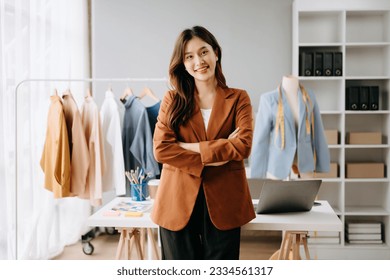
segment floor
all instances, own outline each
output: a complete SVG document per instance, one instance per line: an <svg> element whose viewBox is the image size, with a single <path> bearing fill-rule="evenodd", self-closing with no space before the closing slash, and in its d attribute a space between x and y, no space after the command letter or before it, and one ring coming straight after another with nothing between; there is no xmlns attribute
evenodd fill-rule
<svg viewBox="0 0 390 280"><path fill-rule="evenodd" d="M264 260L269 259L274 252L279 249L281 241L281 232L265 231L243 231L241 237L240 259L245 260ZM86 255L83 251L83 247L81 242L65 247L64 251L58 256L52 259L57 260L107 260L114 259L119 238L119 234L115 233L107 234L103 230L99 230L97 236L93 238L90 242L94 248L92 255ZM133 253L132 257L137 260L137 256Z"/></svg>

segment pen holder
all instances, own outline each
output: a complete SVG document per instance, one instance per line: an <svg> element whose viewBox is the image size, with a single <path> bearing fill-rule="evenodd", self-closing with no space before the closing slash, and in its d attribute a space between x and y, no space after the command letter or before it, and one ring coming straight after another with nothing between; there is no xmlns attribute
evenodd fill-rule
<svg viewBox="0 0 390 280"><path fill-rule="evenodd" d="M131 197L133 201L144 201L149 195L148 190L148 186L146 182L145 183L139 184L130 184L130 188Z"/></svg>

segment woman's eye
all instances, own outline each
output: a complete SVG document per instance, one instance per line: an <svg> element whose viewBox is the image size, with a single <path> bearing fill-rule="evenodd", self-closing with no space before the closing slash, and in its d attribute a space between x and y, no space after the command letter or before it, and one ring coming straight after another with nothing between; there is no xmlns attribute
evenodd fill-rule
<svg viewBox="0 0 390 280"><path fill-rule="evenodd" d="M192 56L190 55L188 55L184 57L186 58L184 59L188 60L192 58Z"/></svg>
<svg viewBox="0 0 390 280"><path fill-rule="evenodd" d="M202 52L201 55L203 55L203 56L207 54L209 52L206 50Z"/></svg>

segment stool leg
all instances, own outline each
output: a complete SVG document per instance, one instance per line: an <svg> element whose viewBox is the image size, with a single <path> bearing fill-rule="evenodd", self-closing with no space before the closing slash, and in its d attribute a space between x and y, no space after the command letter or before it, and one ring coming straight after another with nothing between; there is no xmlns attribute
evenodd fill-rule
<svg viewBox="0 0 390 280"><path fill-rule="evenodd" d="M122 254L123 249L125 241L126 235L126 229L122 229L124 228L120 229L120 237L119 242L117 247L115 259L119 260Z"/></svg>
<svg viewBox="0 0 390 280"><path fill-rule="evenodd" d="M302 241L304 248L307 261L308 260L312 259L310 257L310 256L308 248L307 240L307 236L306 234L302 236Z"/></svg>
<svg viewBox="0 0 390 280"><path fill-rule="evenodd" d="M132 247L133 231L132 229L128 229L127 232L126 236L125 255L127 260L130 260L131 258Z"/></svg>
<svg viewBox="0 0 390 280"><path fill-rule="evenodd" d="M293 237L291 232L287 232L287 239L286 243L287 241L286 247L284 253L284 257L283 255L282 259L287 260L289 259L290 251L292 250L293 242Z"/></svg>
<svg viewBox="0 0 390 280"><path fill-rule="evenodd" d="M300 234L298 233L294 233L293 236L293 249L292 247L293 254L293 258L294 260L298 260L302 259L300 257L299 249L300 251Z"/></svg>
<svg viewBox="0 0 390 280"><path fill-rule="evenodd" d="M282 237L282 242L279 250L272 255L271 258L276 257L275 254L279 253L278 254L277 259L280 260L282 260L284 255L286 244L288 237L288 232L284 232L283 239Z"/></svg>
<svg viewBox="0 0 390 280"><path fill-rule="evenodd" d="M141 228L140 231L140 241L141 249L143 253L144 257L145 255L145 242L146 232L146 228Z"/></svg>
<svg viewBox="0 0 390 280"><path fill-rule="evenodd" d="M143 254L141 247L140 240L140 233L139 229L134 229L133 233L134 239L135 244L137 252L138 252L138 255L142 261L144 259Z"/></svg>
<svg viewBox="0 0 390 280"><path fill-rule="evenodd" d="M156 259L160 259L157 246L156 241L153 235L152 229L151 228L147 228L147 234L149 245L149 246L151 245L153 249L153 251L155 255ZM149 241L150 239L150 243Z"/></svg>

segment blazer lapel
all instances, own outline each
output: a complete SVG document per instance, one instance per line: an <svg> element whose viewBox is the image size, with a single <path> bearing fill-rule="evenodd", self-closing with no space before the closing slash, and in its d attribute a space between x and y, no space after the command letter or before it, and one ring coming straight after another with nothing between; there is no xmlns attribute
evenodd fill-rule
<svg viewBox="0 0 390 280"><path fill-rule="evenodd" d="M303 98L301 90L299 88L299 120L298 135L301 135L301 131L303 128L304 132L305 134L306 132L306 122L305 124L306 118L306 109L304 101L303 103Z"/></svg>
<svg viewBox="0 0 390 280"><path fill-rule="evenodd" d="M196 103L193 117L189 120L189 122L195 134L197 139L200 141L204 141L207 139L206 132L204 124L202 115L198 104Z"/></svg>
<svg viewBox="0 0 390 280"><path fill-rule="evenodd" d="M210 140L216 139L217 136L229 115L233 107L233 105L236 99L234 98L228 98L231 93L231 89L223 89L218 86L217 91L213 105L211 114L207 130L207 139Z"/></svg>

